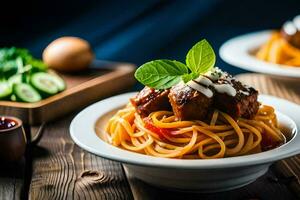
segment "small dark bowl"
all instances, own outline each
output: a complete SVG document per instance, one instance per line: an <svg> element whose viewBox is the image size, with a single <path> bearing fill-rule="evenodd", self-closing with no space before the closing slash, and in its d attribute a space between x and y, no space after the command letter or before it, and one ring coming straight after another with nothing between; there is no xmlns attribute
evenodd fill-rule
<svg viewBox="0 0 300 200"><path fill-rule="evenodd" d="M20 159L21 159L25 152L26 146L26 137L22 122L20 119L14 117L8 116L0 116L15 121L17 124L13 127L9 128L0 130L0 158L9 161L16 161Z"/></svg>

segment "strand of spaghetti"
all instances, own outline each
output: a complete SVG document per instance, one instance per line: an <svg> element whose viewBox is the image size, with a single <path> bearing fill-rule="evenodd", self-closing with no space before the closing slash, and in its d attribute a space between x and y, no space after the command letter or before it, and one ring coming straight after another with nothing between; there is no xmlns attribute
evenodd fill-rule
<svg viewBox="0 0 300 200"><path fill-rule="evenodd" d="M206 125L204 126L200 125L203 129L213 131L224 131L233 129L232 126L228 125L216 125L210 126L212 125ZM174 132L177 133L179 132L180 133L187 131L191 131L193 129L190 127L184 127L186 128L182 128L179 130Z"/></svg>
<svg viewBox="0 0 300 200"><path fill-rule="evenodd" d="M241 151L236 154L237 155L244 155L255 147L253 144L254 137L252 133L249 133L248 137L244 146Z"/></svg>
<svg viewBox="0 0 300 200"><path fill-rule="evenodd" d="M258 114L265 114L263 115L268 114L266 115L272 114L276 111L275 110L273 107L266 105L264 105L260 107L258 111Z"/></svg>
<svg viewBox="0 0 300 200"><path fill-rule="evenodd" d="M121 144L123 147L129 150L134 151L139 151L145 148L153 143L153 140L150 136L149 138L145 143L141 144L138 143L136 139L137 138L130 138L132 139L132 143L136 145L134 146L129 145L125 142L127 141L122 141Z"/></svg>
<svg viewBox="0 0 300 200"><path fill-rule="evenodd" d="M182 150L182 147L178 147L175 149L166 149L162 147L157 144L154 146L154 149L159 153L167 154L170 153L174 153L174 152Z"/></svg>
<svg viewBox="0 0 300 200"><path fill-rule="evenodd" d="M188 143L189 142L191 138L177 138L171 137L166 134L165 133L164 137L171 142L176 143Z"/></svg>
<svg viewBox="0 0 300 200"><path fill-rule="evenodd" d="M117 140L121 143L123 141L128 140L126 139L130 140L131 138L128 134L125 129L122 125L123 124L120 124L118 132L119 132L118 135L119 139Z"/></svg>
<svg viewBox="0 0 300 200"><path fill-rule="evenodd" d="M254 144L255 147L254 148L261 143L262 139L262 131L260 131L256 128L258 127L255 127L250 124L248 124L242 121L240 121L237 123L241 126L246 128L256 135L256 139L257 138L255 143Z"/></svg>
<svg viewBox="0 0 300 200"><path fill-rule="evenodd" d="M152 145L146 147L147 151L151 154L158 157L162 157L169 158L174 157L172 158L180 156L184 154L195 144L197 136L197 132L195 130L193 133L193 137L191 139L189 143L180 150L178 151L174 151L173 153L165 154L159 153L154 150L152 146Z"/></svg>
<svg viewBox="0 0 300 200"><path fill-rule="evenodd" d="M210 125L213 126L215 125L218 118L218 114L219 114L217 110L215 110L213 114L212 118L210 122Z"/></svg>
<svg viewBox="0 0 300 200"><path fill-rule="evenodd" d="M121 142L120 139L119 135L120 131L119 128L120 130L120 124L117 124L115 130L115 132L113 132L112 137L113 144L116 146L119 146Z"/></svg>
<svg viewBox="0 0 300 200"><path fill-rule="evenodd" d="M285 136L279 129L274 126L274 124L270 124L269 127L281 137L281 140L286 141L286 137Z"/></svg>
<svg viewBox="0 0 300 200"><path fill-rule="evenodd" d="M269 116L257 116L256 115L255 120L262 121L268 121L273 119L275 117L271 115Z"/></svg>
<svg viewBox="0 0 300 200"><path fill-rule="evenodd" d="M204 148L203 147L203 152L205 153L213 149L217 149L221 147L220 146L219 144L213 144L208 146ZM225 140L224 143L226 146L229 145L237 143L238 140L236 139L228 139L230 140Z"/></svg>
<svg viewBox="0 0 300 200"><path fill-rule="evenodd" d="M158 119L159 116L163 115L169 112L163 111L156 111L158 112L151 113L150 116L154 125L160 128L179 128L191 126L195 124L195 122L191 121L179 121L168 123L164 123L159 120Z"/></svg>
<svg viewBox="0 0 300 200"><path fill-rule="evenodd" d="M198 153L201 158L211 158L224 157L225 151L226 148L224 142L220 139L221 138L212 132L207 130L206 130L199 126L193 126L195 130L197 130L202 133L206 135L210 138L204 140L200 143ZM204 145L208 142L209 142L211 138L215 140L220 144L220 151L216 154L212 156L207 156L203 153L202 149L203 145Z"/></svg>
<svg viewBox="0 0 300 200"><path fill-rule="evenodd" d="M137 138L132 138L132 143L136 146L141 146L143 143L146 146L148 146L152 144L154 141L152 137L150 136L152 135L150 135L146 136ZM152 142L147 142L150 140ZM145 144L146 142L148 145ZM144 149L143 147L142 149Z"/></svg>
<svg viewBox="0 0 300 200"><path fill-rule="evenodd" d="M146 133L142 131L137 131L139 132L134 133L132 137L140 137L144 135Z"/></svg>
<svg viewBox="0 0 300 200"><path fill-rule="evenodd" d="M183 134L184 133L193 131L193 128L191 127L187 127L185 128L181 128L178 130L171 133L174 134L178 133L179 135L179 133Z"/></svg>
<svg viewBox="0 0 300 200"><path fill-rule="evenodd" d="M218 153L210 156L205 155L203 151L203 147L209 140L210 139L205 139L207 140L202 141L199 146L198 150L198 154L200 158L205 159L222 158L224 157L225 153L225 151L226 147L224 143L221 139L219 140L217 140L219 144L220 148L218 149L220 149Z"/></svg>
<svg viewBox="0 0 300 200"><path fill-rule="evenodd" d="M221 138L224 137L231 135L232 135L236 132L232 130L233 131L228 131L220 133L215 134ZM189 153L192 153L196 151L202 143L201 143L204 139L204 137L201 141L194 145L194 146ZM215 144L213 143L218 143L217 141L212 138L208 138L206 144L206 145Z"/></svg>
<svg viewBox="0 0 300 200"><path fill-rule="evenodd" d="M235 147L231 148L227 148L226 150L226 154L229 155L233 155L238 153L242 148L244 144L244 135L241 130L237 123L227 114L222 112L220 112L225 119L229 122L234 129L237 134L238 138L238 143Z"/></svg>
<svg viewBox="0 0 300 200"><path fill-rule="evenodd" d="M122 126L126 131L127 132L129 136L133 137L134 134L131 124L129 124L129 122L124 119L120 117L116 119Z"/></svg>
<svg viewBox="0 0 300 200"><path fill-rule="evenodd" d="M148 134L157 139L159 139L159 136L155 133L149 130L144 127L144 124L140 117L138 117L137 119L136 117L135 123L137 127L137 129Z"/></svg>
<svg viewBox="0 0 300 200"><path fill-rule="evenodd" d="M205 127L208 126L210 126L204 122L199 120L195 120L195 122L201 126Z"/></svg>
<svg viewBox="0 0 300 200"><path fill-rule="evenodd" d="M162 121L162 122L167 123L169 123L175 121L175 119L176 119L174 115L172 115L172 116L164 118Z"/></svg>
<svg viewBox="0 0 300 200"><path fill-rule="evenodd" d="M178 148L178 146L171 144L166 143L158 140L154 139L157 144L162 147L164 147L170 149L174 149Z"/></svg>
<svg viewBox="0 0 300 200"><path fill-rule="evenodd" d="M245 122L252 125L256 127L256 126L260 126L261 127L271 136L273 140L278 141L282 141L283 137L278 135L279 134L274 131L268 126L263 122L261 121L249 120L245 119L241 119L241 121Z"/></svg>
<svg viewBox="0 0 300 200"><path fill-rule="evenodd" d="M131 112L121 117L123 118L131 124L132 124L135 118L135 116L134 112Z"/></svg>
<svg viewBox="0 0 300 200"><path fill-rule="evenodd" d="M203 127L204 129L214 131L218 131L231 130L233 127L229 125L213 125L215 126L211 126Z"/></svg>
<svg viewBox="0 0 300 200"><path fill-rule="evenodd" d="M134 137L139 137L145 134L143 133L145 132L140 131L136 133L134 132L133 127L130 123L122 118L119 118L117 119L120 124L121 124L128 134L129 136ZM124 133L125 135L125 132Z"/></svg>
<svg viewBox="0 0 300 200"><path fill-rule="evenodd" d="M116 118L117 120L117 116L115 116L113 122L112 120L111 126L109 131L111 132L109 133L112 133L113 136L113 133L117 131L118 120L117 122Z"/></svg>

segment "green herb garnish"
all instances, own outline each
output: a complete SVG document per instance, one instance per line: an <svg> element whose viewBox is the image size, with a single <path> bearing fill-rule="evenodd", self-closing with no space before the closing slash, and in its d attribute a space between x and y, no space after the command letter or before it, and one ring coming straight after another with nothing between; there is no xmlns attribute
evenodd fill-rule
<svg viewBox="0 0 300 200"><path fill-rule="evenodd" d="M4 48L0 49L0 80L6 80L13 75L18 73L25 74L29 74L33 72L44 71L46 71L47 67L46 66L41 60L37 59L36 59L30 54L28 50L20 48L12 47L10 48Z"/></svg>
<svg viewBox="0 0 300 200"><path fill-rule="evenodd" d="M187 82L198 77L199 75L204 73L208 71L214 67L215 61L215 54L212 48L208 42L204 39L199 42L192 47L189 51L186 57L186 65L178 61L173 60L156 60L148 62L144 64L137 69L135 73L135 78L144 85L157 89L166 89L171 87L181 81Z"/></svg>
<svg viewBox="0 0 300 200"><path fill-rule="evenodd" d="M190 70L195 73L200 73L198 74L204 73L208 71L212 68L214 67L215 61L215 55L214 51L209 43L204 39L205 40L202 40L193 46L192 49L190 49L186 57L186 63Z"/></svg>

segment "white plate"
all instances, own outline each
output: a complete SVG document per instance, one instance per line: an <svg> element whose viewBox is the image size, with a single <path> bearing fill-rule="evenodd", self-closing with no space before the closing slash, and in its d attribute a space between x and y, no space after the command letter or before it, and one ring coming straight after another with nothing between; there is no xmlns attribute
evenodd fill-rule
<svg viewBox="0 0 300 200"><path fill-rule="evenodd" d="M300 134L297 134L296 124L300 126L300 106L285 100L270 96L264 95L259 96L260 101L265 104L272 105L278 112L277 114L280 122L295 132L295 137L286 144L278 148L257 154L227 158L203 160L186 160L162 158L154 157L140 154L121 149L106 143L97 136L95 130L95 122L102 116L115 109L128 103L129 98L136 93L127 93L103 100L91 105L80 112L72 121L70 127L71 136L75 143L84 149L90 152L105 158L125 163L128 170L135 176L151 184L164 187L188 190L196 190L202 192L212 192L226 190L242 186L251 182L265 173L272 162L300 153ZM279 112L285 113L288 117Z"/></svg>
<svg viewBox="0 0 300 200"><path fill-rule="evenodd" d="M253 55L249 52L253 52L266 42L270 37L272 30L268 30L266 31L262 31L239 36L229 40L222 45L219 51L220 57L226 62L234 66L250 71L268 74L274 75L282 77L296 78L300 78L300 67L295 67L284 65L275 64L259 60Z"/></svg>

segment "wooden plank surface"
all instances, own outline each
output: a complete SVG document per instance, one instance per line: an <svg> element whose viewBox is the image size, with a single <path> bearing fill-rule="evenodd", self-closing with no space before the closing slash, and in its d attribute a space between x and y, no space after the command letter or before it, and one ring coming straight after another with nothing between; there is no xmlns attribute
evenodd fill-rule
<svg viewBox="0 0 300 200"><path fill-rule="evenodd" d="M106 160L86 152L81 149L72 142L69 133L69 125L74 115L72 115L64 119L48 125L44 128L44 134L38 145L33 150L33 171L29 194L29 199L87 199L132 199L132 194L120 163Z"/></svg>
<svg viewBox="0 0 300 200"><path fill-rule="evenodd" d="M15 163L6 163L2 161L0 165L0 199L3 200L16 200L21 199L24 180L24 168L25 170L24 164L25 166L24 160L19 161L21 162Z"/></svg>

